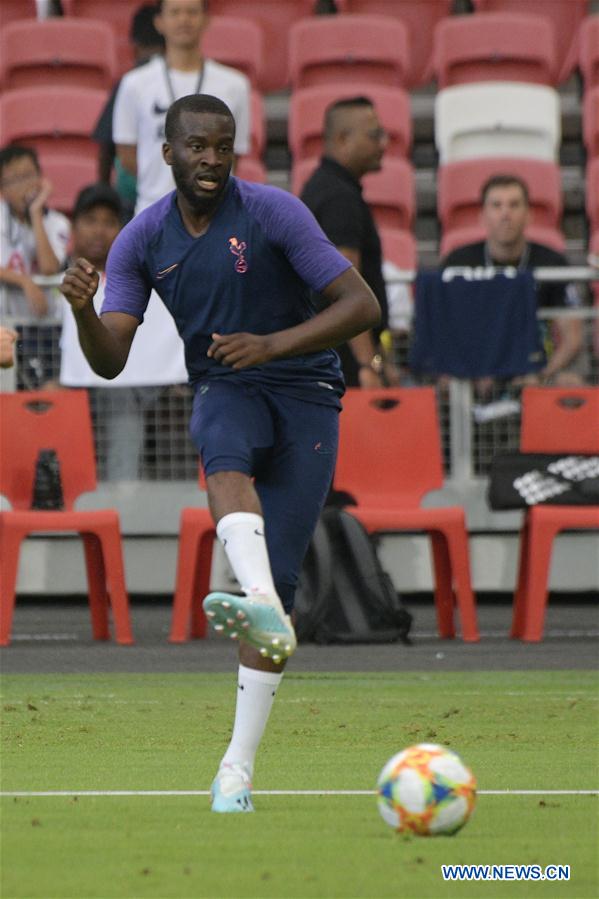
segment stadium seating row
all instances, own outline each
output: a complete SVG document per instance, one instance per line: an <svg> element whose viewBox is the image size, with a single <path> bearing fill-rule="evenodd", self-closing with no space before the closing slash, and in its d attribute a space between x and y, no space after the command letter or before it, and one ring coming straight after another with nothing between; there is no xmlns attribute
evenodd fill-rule
<svg viewBox="0 0 599 899"><path fill-rule="evenodd" d="M0 142L22 141L37 148L44 167L55 186L53 204L60 210L69 211L79 186L95 180L97 150L89 135L106 99L105 91L60 86L56 88L24 88L7 91L0 100ZM563 250L563 239L557 230L562 210L559 168L554 158L538 158L501 152L502 148L518 146L514 143L488 140L485 147L497 147L495 156L480 151L477 158L455 158L450 154L441 154L442 164L439 169L439 216L443 230L442 254L462 242L476 239L480 228L478 221L478 200L481 186L492 173L500 169L520 174L530 186L532 218L531 227L537 238ZM412 229L415 211L415 191L412 167L405 157L410 143L410 122L406 94L399 89L378 88L374 97L383 123L391 132L390 150L383 171L366 176L364 183L365 196L373 208L378 225L383 228L402 231ZM290 111L290 144L294 157L292 172L292 189L297 195L316 165L321 149L321 134L324 109L337 93L335 89L311 88L292 96ZM254 91L253 154L239 163L238 176L264 182L266 175L261 159L265 143L264 114L261 95ZM587 211L593 229L599 225L599 157L589 164L588 174ZM395 95L405 103L403 129L392 116ZM599 111L599 87L591 93ZM532 85L528 90L546 90Z"/></svg>
<svg viewBox="0 0 599 899"><path fill-rule="evenodd" d="M483 79L528 81L555 85L569 76L578 62L578 32L582 23L580 65L590 84L597 75L599 48L595 16L584 21L588 0L531 0L523 13L521 0L476 0L477 15L450 16L452 0L338 0L339 16L312 16L316 0L240 0L211 0L212 23L206 35L206 52L244 70L262 91L313 85L323 77L337 80L349 78L411 87L430 81L435 72L441 86ZM139 5L138 0L63 0L66 16L53 24L56 30L60 23L96 19L111 27L115 40L116 65L119 75L133 64L127 37L131 15ZM11 18L35 15L35 4L26 0L3 0L0 9L0 23L4 29ZM11 55L30 56L29 40L13 41Z"/></svg>

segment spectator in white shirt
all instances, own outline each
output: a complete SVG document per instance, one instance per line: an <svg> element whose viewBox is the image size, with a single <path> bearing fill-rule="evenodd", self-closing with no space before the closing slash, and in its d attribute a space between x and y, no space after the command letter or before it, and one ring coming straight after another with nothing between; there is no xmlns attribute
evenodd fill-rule
<svg viewBox="0 0 599 899"><path fill-rule="evenodd" d="M43 175L36 152L31 148L14 145L0 149L0 315L6 324L6 318L20 330L17 351L19 387L40 388L55 376L53 365L57 358L58 327L50 324L58 309L56 293L44 290L34 283L34 274L52 275L60 272L65 264L70 234L70 224L65 216L47 206L53 187Z"/></svg>
<svg viewBox="0 0 599 899"><path fill-rule="evenodd" d="M145 413L154 406L165 386L187 382L183 345L170 314L160 299L153 293L139 331L139 343L133 348L123 371L114 380L107 380L94 373L85 357L79 343L76 323L70 305L63 300L64 314L60 346L61 351L60 382L62 386L92 388L103 449L101 456L101 477L111 481L131 481L139 479L145 432ZM99 183L85 188L78 195L73 212L73 259L84 257L100 274L100 283L94 299L94 308L100 313L104 297L106 261L111 247L121 229L123 210L119 194L109 185Z"/></svg>
<svg viewBox="0 0 599 899"><path fill-rule="evenodd" d="M162 150L166 113L172 102L184 96L196 93L211 94L224 101L232 111L236 122L235 153L237 157L250 151L250 83L243 73L203 57L201 50L201 38L208 21L206 0L160 0L157 4L158 13L154 21L157 31L165 38L165 57L155 57L145 65L126 74L121 81L115 101L113 124L113 135L119 161L126 171L137 176L137 197L136 214L175 188L171 170L163 161Z"/></svg>

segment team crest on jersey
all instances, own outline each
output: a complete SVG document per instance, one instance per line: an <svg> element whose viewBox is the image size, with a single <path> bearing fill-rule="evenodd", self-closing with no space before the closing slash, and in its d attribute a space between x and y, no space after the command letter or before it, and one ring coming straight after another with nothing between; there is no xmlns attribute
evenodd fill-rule
<svg viewBox="0 0 599 899"><path fill-rule="evenodd" d="M247 249L247 243L244 241L240 241L235 237L229 238L229 248L231 253L237 257L235 264L235 270L239 273L245 273L248 269L248 264L244 254Z"/></svg>

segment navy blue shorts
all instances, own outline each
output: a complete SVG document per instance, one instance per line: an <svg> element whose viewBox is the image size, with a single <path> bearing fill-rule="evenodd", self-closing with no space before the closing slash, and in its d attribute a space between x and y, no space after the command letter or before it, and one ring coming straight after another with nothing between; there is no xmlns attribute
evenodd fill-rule
<svg viewBox="0 0 599 899"><path fill-rule="evenodd" d="M231 378L201 382L196 389L190 427L192 439L199 452L206 476L222 471L238 471L253 477L265 520L265 533L274 582L286 611L291 611L300 570L309 543L332 482L338 443L338 410L335 406L321 405L276 393L261 385L248 384Z"/></svg>

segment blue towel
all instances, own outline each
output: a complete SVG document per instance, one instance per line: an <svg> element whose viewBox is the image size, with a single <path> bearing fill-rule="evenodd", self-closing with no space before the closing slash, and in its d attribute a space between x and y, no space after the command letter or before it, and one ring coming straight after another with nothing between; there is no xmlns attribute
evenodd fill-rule
<svg viewBox="0 0 599 899"><path fill-rule="evenodd" d="M427 272L418 274L415 290L415 315L409 363L414 373L443 374L461 378L495 377L508 378L540 370L546 362L536 313L537 308L534 278L530 272L514 272L513 276L493 273L489 278L489 269L473 270L481 276L474 280L450 276L450 269L440 272Z"/></svg>

